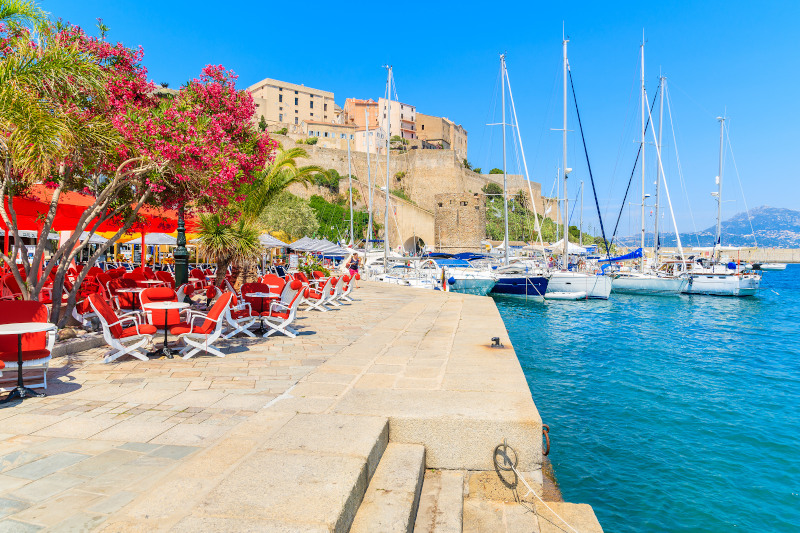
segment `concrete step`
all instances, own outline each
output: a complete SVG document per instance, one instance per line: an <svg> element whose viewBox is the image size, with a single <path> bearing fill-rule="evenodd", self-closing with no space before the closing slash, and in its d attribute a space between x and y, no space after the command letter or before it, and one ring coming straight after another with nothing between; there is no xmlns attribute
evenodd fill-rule
<svg viewBox="0 0 800 533"><path fill-rule="evenodd" d="M253 453L237 465L172 531L183 532L206 531L319 531L343 533L349 530L372 478L388 445L388 419L378 417L305 414L297 414L273 434Z"/></svg>
<svg viewBox="0 0 800 533"><path fill-rule="evenodd" d="M549 506L552 511L548 509L540 502L536 502L536 509L539 519L540 533L562 533L565 531L571 532L572 530L564 525L563 521L553 515L553 511L556 513L573 528L581 533L602 533L602 528L597 519L591 506L587 504L579 504L563 502L547 502L547 506Z"/></svg>
<svg viewBox="0 0 800 533"><path fill-rule="evenodd" d="M574 533L602 533L602 529L590 505L559 502L546 502L550 509L540 502L509 502L471 498L464 500L463 533L481 533L487 531L499 533ZM559 519L554 512L564 520Z"/></svg>
<svg viewBox="0 0 800 533"><path fill-rule="evenodd" d="M413 531L425 469L425 449L423 445L390 443L386 449L356 515L350 533L409 533Z"/></svg>
<svg viewBox="0 0 800 533"><path fill-rule="evenodd" d="M414 533L462 533L463 500L464 488L464 472L460 471L440 470L427 470L425 473L417 516L414 529Z"/></svg>

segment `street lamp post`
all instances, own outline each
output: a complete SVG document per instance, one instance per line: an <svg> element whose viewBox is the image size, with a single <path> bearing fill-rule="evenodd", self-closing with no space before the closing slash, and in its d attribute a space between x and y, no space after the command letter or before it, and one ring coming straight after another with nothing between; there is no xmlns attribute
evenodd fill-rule
<svg viewBox="0 0 800 533"><path fill-rule="evenodd" d="M177 244L173 254L175 267L175 278L176 288L188 282L188 265L189 253L186 247L185 222L184 219L184 207L180 206L178 213Z"/></svg>

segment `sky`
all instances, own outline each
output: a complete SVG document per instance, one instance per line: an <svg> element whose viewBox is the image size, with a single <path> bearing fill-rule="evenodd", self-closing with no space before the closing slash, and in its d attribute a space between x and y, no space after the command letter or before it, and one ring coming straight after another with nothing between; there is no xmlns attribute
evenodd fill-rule
<svg viewBox="0 0 800 533"><path fill-rule="evenodd" d="M662 159L679 231L702 230L715 223L716 203L712 197L719 160L719 116L725 113L730 134L725 151L723 218L760 205L800 209L799 165L791 163L800 109L792 89L800 85L800 58L796 39L800 2L705 1L689 2L529 2L333 3L170 1L43 0L39 5L51 14L96 33L96 17L111 28L107 39L145 48L144 63L154 81L176 87L193 78L208 64L221 64L237 73L241 89L268 77L332 91L340 107L348 97L377 99L385 93L386 64L392 64L399 99L426 114L445 116L465 127L469 134L469 162L485 171L502 165L501 127L486 125L500 122L499 54L505 52L530 179L541 182L544 195L554 193L554 179L562 158L561 135L562 107L561 56L563 27L569 40L568 53L599 204L607 233L614 229L639 143L639 56L643 33L645 41L645 82L649 99L656 93L659 74L666 76L672 123L665 103ZM597 216L574 108L570 97L568 123L569 198L575 201L580 180L585 182L584 225L597 233ZM620 223L620 235L637 233L640 222L641 177L637 170ZM654 195L657 159L650 132L645 156L646 193ZM516 148L508 140L508 173L521 172ZM664 196L662 226L673 227ZM652 207L647 208L648 229L653 225ZM578 224L577 210L570 224Z"/></svg>

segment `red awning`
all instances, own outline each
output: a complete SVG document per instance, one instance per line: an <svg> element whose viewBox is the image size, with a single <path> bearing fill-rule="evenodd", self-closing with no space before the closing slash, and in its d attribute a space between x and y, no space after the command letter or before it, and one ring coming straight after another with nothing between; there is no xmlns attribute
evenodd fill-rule
<svg viewBox="0 0 800 533"><path fill-rule="evenodd" d="M18 229L25 230L38 231L49 209L49 203L52 198L53 191L42 185L38 184L33 186L28 197L14 197L14 207L17 217ZM74 231L80 218L87 208L94 204L94 197L74 192L64 192L60 195L56 215L52 227L52 231ZM139 210L139 219L128 231L152 233L150 232L169 233L177 231L177 212L173 210L157 209L144 206ZM112 220L102 223L96 231L101 232L117 231L124 224L124 219ZM187 216L186 225L186 231L193 231L197 226L197 220ZM10 218L10 212L8 208L8 199L4 197L4 206ZM5 225L0 219L0 228L6 229Z"/></svg>

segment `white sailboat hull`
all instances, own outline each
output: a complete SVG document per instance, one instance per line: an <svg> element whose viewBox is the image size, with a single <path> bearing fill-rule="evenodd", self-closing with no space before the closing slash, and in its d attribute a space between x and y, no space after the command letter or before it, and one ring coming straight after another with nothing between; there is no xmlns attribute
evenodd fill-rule
<svg viewBox="0 0 800 533"><path fill-rule="evenodd" d="M547 293L558 293L585 292L588 298L599 299L608 299L612 286L611 280L608 276L582 273L578 272L554 272L548 282Z"/></svg>
<svg viewBox="0 0 800 533"><path fill-rule="evenodd" d="M760 270L773 271L781 271L786 269L787 265L784 263L766 263L760 265Z"/></svg>
<svg viewBox="0 0 800 533"><path fill-rule="evenodd" d="M732 296L739 297L755 295L759 288L760 284L760 277L751 275L714 274L710 273L708 274L693 274L689 283L684 291L686 294L692 294L726 296Z"/></svg>
<svg viewBox="0 0 800 533"><path fill-rule="evenodd" d="M652 295L678 295L687 287L689 280L685 278L665 277L643 274L635 275L618 275L612 279L612 292L618 293Z"/></svg>

